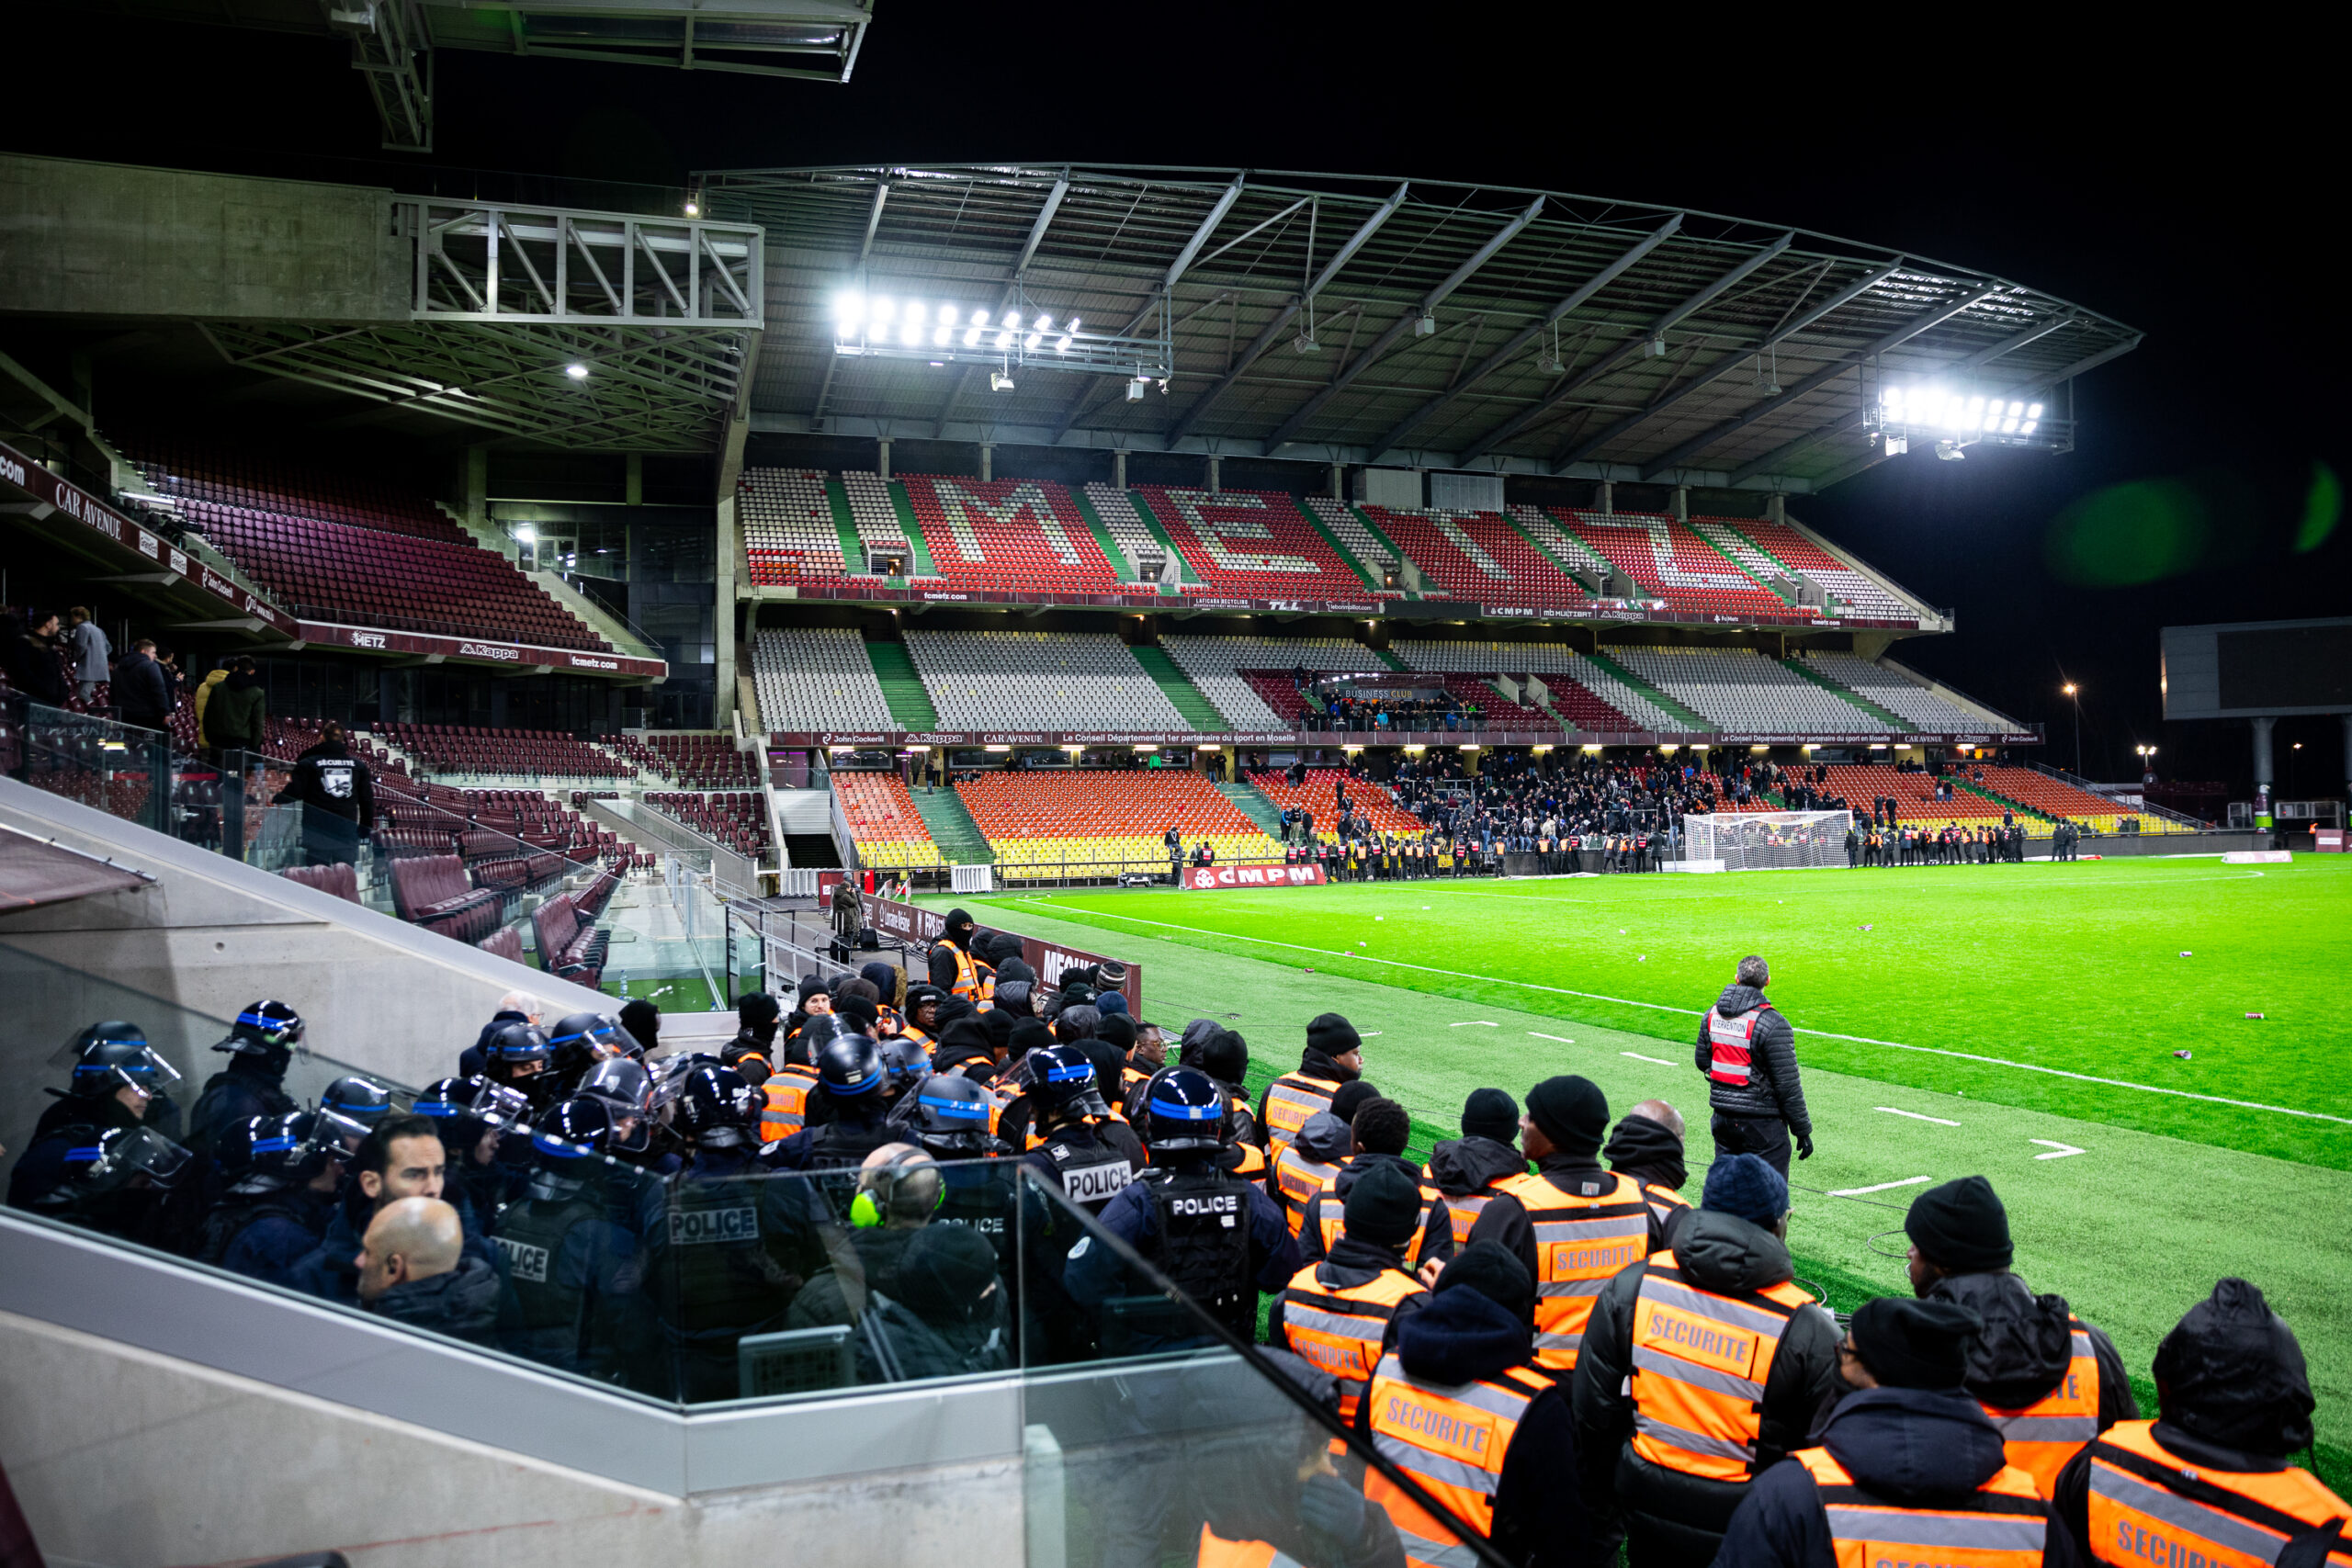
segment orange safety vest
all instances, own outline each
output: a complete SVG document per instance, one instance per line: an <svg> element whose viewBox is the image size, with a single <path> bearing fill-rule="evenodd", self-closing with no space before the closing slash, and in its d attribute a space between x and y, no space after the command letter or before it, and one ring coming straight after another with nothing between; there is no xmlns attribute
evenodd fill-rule
<svg viewBox="0 0 2352 1568"><path fill-rule="evenodd" d="M1338 1381L1340 1387L1340 1417L1351 1425L1380 1359L1396 1305L1427 1291L1417 1279L1400 1269L1385 1269L1364 1284L1341 1288L1326 1286L1319 1280L1319 1263L1304 1268L1287 1285L1282 1300L1287 1348Z"/></svg>
<svg viewBox="0 0 2352 1568"><path fill-rule="evenodd" d="M1228 1540L1215 1534L1210 1526L1204 1523L1196 1556L1197 1568L1304 1568L1303 1564L1267 1542L1255 1540Z"/></svg>
<svg viewBox="0 0 2352 1568"><path fill-rule="evenodd" d="M1538 1394L1554 1386L1551 1379L1530 1368L1510 1368L1498 1378L1449 1386L1412 1379L1393 1352L1382 1359L1370 1386L1368 1420L1378 1453L1406 1472L1456 1518L1484 1535L1492 1535L1493 1504L1510 1444L1528 1406ZM1377 1470L1368 1470L1364 1481L1366 1496L1385 1507L1413 1568L1450 1568L1465 1561L1456 1526L1432 1516Z"/></svg>
<svg viewBox="0 0 2352 1568"><path fill-rule="evenodd" d="M1311 1160L1291 1145L1284 1145L1274 1157L1272 1169L1275 1193L1294 1238L1300 1235L1308 1203L1342 1168L1339 1165Z"/></svg>
<svg viewBox="0 0 2352 1568"><path fill-rule="evenodd" d="M1814 1299L1792 1281L1734 1296L1702 1289L1685 1280L1676 1253L1667 1249L1649 1258L1637 1289L1631 1334L1631 1393L1634 1407L1634 1452L1652 1463L1683 1474L1743 1483L1757 1473L1762 1403L1772 1364L1790 1321Z"/></svg>
<svg viewBox="0 0 2352 1568"><path fill-rule="evenodd" d="M1662 1227L1675 1209L1690 1209L1690 1203L1679 1191L1651 1182L1643 1182L1640 1187L1651 1212Z"/></svg>
<svg viewBox="0 0 2352 1568"><path fill-rule="evenodd" d="M2154 1438L2152 1420L2118 1423L2091 1443L2087 1506L2088 1549L2098 1562L2125 1568L2271 1568L2290 1540L2352 1515L2352 1508L2307 1471L2290 1467L2266 1472L2226 1472L2188 1465ZM2330 1553L2330 1565L2352 1564L2352 1540Z"/></svg>
<svg viewBox="0 0 2352 1568"><path fill-rule="evenodd" d="M1724 1019L1712 1007L1704 1018L1711 1046L1711 1063L1708 1074L1711 1082L1743 1087L1750 1082L1752 1070L1751 1042L1761 1017L1771 1010L1769 1003L1758 1006L1736 1020Z"/></svg>
<svg viewBox="0 0 2352 1568"><path fill-rule="evenodd" d="M1309 1201L1305 1212L1315 1215L1325 1256L1329 1255L1342 1234L1344 1218L1342 1202L1336 1191L1337 1174L1336 1170ZM1408 1245L1408 1255L1417 1255L1433 1206L1444 1200L1435 1187L1425 1181L1420 1184L1422 1202L1411 1241Z"/></svg>
<svg viewBox="0 0 2352 1568"><path fill-rule="evenodd" d="M1495 1192L1500 1190L1500 1180L1509 1179L1499 1179L1477 1191L1466 1195L1439 1194L1448 1210L1454 1243L1458 1248L1467 1245L1469 1234L1479 1215ZM1425 1164L1421 1178L1425 1187L1434 1185L1435 1179L1432 1168Z"/></svg>
<svg viewBox="0 0 2352 1568"><path fill-rule="evenodd" d="M1802 1450L1791 1455L1812 1473L1826 1513L1838 1568L1882 1568L1889 1563L1932 1564L1934 1568L2041 1568L2049 1522L2046 1504L2036 1492L2030 1476L2013 1466L2005 1466L1977 1490L1932 1508L1893 1505L1863 1488L1822 1448Z"/></svg>
<svg viewBox="0 0 2352 1568"><path fill-rule="evenodd" d="M816 1071L804 1066L788 1065L772 1075L762 1087L766 1101L761 1116L760 1134L763 1144L777 1141L800 1132L805 1127L807 1097L820 1080Z"/></svg>
<svg viewBox="0 0 2352 1568"><path fill-rule="evenodd" d="M1573 1371L1594 1300L1610 1278L1647 1255L1650 1217L1639 1187L1631 1178L1606 1172L1613 1185L1610 1191L1590 1199L1568 1195L1539 1173L1505 1179L1493 1190L1513 1196L1526 1211L1533 1230L1537 1259L1536 1361L1554 1373Z"/></svg>
<svg viewBox="0 0 2352 1568"><path fill-rule="evenodd" d="M1985 1404L1982 1408L2003 1434L2007 1462L2031 1474L2044 1497L2052 1496L2058 1474L2084 1446L2098 1435L2099 1383L2097 1363L2089 1332L2070 1314L2072 1344L2069 1368L2051 1393L2032 1404L2016 1409L1999 1409Z"/></svg>
<svg viewBox="0 0 2352 1568"><path fill-rule="evenodd" d="M1265 1154L1254 1145L1243 1142L1228 1145L1238 1151L1239 1159L1231 1168L1232 1174L1255 1181L1261 1181L1269 1168Z"/></svg>
<svg viewBox="0 0 2352 1568"><path fill-rule="evenodd" d="M980 989L980 964L961 946L951 942L945 942L956 965L956 978L951 988L952 995L978 1000Z"/></svg>
<svg viewBox="0 0 2352 1568"><path fill-rule="evenodd" d="M1314 1114L1328 1111L1340 1084L1335 1080L1316 1079L1295 1073L1281 1076L1269 1086L1265 1101L1265 1128L1268 1150L1276 1156L1294 1140L1306 1121Z"/></svg>

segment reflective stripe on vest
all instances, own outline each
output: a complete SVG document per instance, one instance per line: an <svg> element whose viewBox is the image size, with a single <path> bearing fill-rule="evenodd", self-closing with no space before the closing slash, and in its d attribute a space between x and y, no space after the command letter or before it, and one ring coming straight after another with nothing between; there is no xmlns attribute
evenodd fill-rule
<svg viewBox="0 0 2352 1568"><path fill-rule="evenodd" d="M956 977L951 988L952 995L976 999L979 989L979 976L978 964L965 949L953 942L946 942L956 966Z"/></svg>
<svg viewBox="0 0 2352 1568"><path fill-rule="evenodd" d="M1337 1081L1309 1078L1300 1074L1288 1074L1275 1079L1269 1088L1265 1102L1268 1147L1286 1147L1310 1116L1329 1110L1340 1085Z"/></svg>
<svg viewBox="0 0 2352 1568"><path fill-rule="evenodd" d="M1427 1292L1415 1278L1398 1269L1387 1269L1363 1284L1342 1288L1326 1287L1317 1277L1322 1265L1310 1265L1295 1276L1283 1293L1283 1328L1290 1349L1340 1382L1340 1416L1344 1422L1352 1423L1363 1395L1381 1358L1388 1327L1398 1303Z"/></svg>
<svg viewBox="0 0 2352 1568"><path fill-rule="evenodd" d="M775 1142L797 1133L805 1126L807 1097L819 1081L818 1074L806 1067L789 1065L769 1078L762 1087L765 1101L761 1116L760 1133L762 1143Z"/></svg>
<svg viewBox="0 0 2352 1568"><path fill-rule="evenodd" d="M2002 1430L2007 1461L2032 1474L2044 1497L2052 1495L2058 1474L2082 1447L2098 1435L2099 1391L2097 1363L2089 1333L2072 1316L2071 1359L2065 1373L2049 1395L2030 1405L2011 1411L1983 1405L1988 1417Z"/></svg>
<svg viewBox="0 0 2352 1568"><path fill-rule="evenodd" d="M1704 1021L1712 1048L1709 1078L1715 1083L1744 1086L1751 1080L1751 1043L1760 1018L1770 1010L1769 1003L1751 1010L1736 1021L1726 1019L1711 1007Z"/></svg>
<svg viewBox="0 0 2352 1568"><path fill-rule="evenodd" d="M2152 1420L2119 1423L2091 1443L2087 1504L2088 1545L2094 1557L2117 1568L2272 1568L2289 1540L2351 1514L2346 1504L2308 1472L2290 1467L2273 1472L2234 1472L2189 1466L2154 1438ZM2352 1564L2352 1542L2345 1542L2327 1560L2333 1565Z"/></svg>
<svg viewBox="0 0 2352 1568"><path fill-rule="evenodd" d="M1204 1523L1196 1555L1197 1568L1305 1568L1297 1561L1266 1542L1255 1540L1228 1540L1215 1534L1210 1526Z"/></svg>
<svg viewBox="0 0 2352 1568"><path fill-rule="evenodd" d="M1337 1175L1340 1166L1311 1160L1288 1145L1275 1156L1272 1168L1280 1201L1293 1238L1296 1238L1301 1231L1308 1202Z"/></svg>
<svg viewBox="0 0 2352 1568"><path fill-rule="evenodd" d="M1690 1201L1679 1191L1656 1183L1645 1182L1641 1187L1651 1212L1662 1227L1675 1210L1690 1208Z"/></svg>
<svg viewBox="0 0 2352 1568"><path fill-rule="evenodd" d="M1483 1536L1492 1534L1493 1499L1514 1432L1533 1397L1553 1385L1550 1379L1526 1369L1512 1369L1497 1379L1448 1386L1410 1378L1393 1351L1381 1359L1370 1388L1368 1419L1375 1446L1382 1456L1410 1475L1432 1498ZM1365 1495L1388 1511L1410 1562L1432 1568L1475 1565L1478 1559L1460 1544L1453 1525L1432 1516L1375 1470L1365 1472Z"/></svg>
<svg viewBox="0 0 2352 1568"><path fill-rule="evenodd" d="M1627 1266L1641 1261L1647 1253L1650 1218L1637 1182L1622 1175L1604 1173L1613 1184L1610 1191L1589 1199L1566 1194L1540 1173L1509 1179L1493 1190L1512 1195L1526 1211L1533 1231L1537 1259L1536 1361L1554 1371L1573 1371L1594 1300L1609 1279Z"/></svg>
<svg viewBox="0 0 2352 1568"><path fill-rule="evenodd" d="M1914 1568L2041 1568L2049 1524L2045 1505L2026 1472L2007 1464L1973 1493L1951 1499L1938 1508L1901 1506L1880 1498L1856 1483L1824 1449L1806 1449L1791 1455L1813 1475L1828 1519L1837 1568L1887 1568L1897 1562Z"/></svg>
<svg viewBox="0 0 2352 1568"><path fill-rule="evenodd" d="M1683 1279L1677 1256L1670 1250L1653 1256L1637 1288L1630 1338L1635 1431L1632 1449L1647 1461L1684 1474L1743 1483L1756 1474L1761 1404L1776 1353L1793 1314L1813 1299L1791 1280L1736 1298L1698 1288Z"/></svg>
<svg viewBox="0 0 2352 1568"><path fill-rule="evenodd" d="M1344 1230L1343 1201L1336 1191L1337 1177L1336 1172L1315 1196L1323 1200L1317 1204L1310 1198L1308 1211L1316 1216L1324 1255L1328 1257L1339 1241ZM1429 1223L1432 1207L1442 1200L1442 1195L1426 1182L1420 1185L1421 1203L1411 1237L1406 1245L1408 1255L1417 1257Z"/></svg>

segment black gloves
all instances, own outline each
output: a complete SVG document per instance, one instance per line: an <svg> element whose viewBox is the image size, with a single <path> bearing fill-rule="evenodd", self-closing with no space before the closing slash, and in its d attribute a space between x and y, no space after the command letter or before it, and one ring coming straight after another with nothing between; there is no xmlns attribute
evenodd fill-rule
<svg viewBox="0 0 2352 1568"><path fill-rule="evenodd" d="M1813 1140L1809 1133L1801 1133L1796 1135L1795 1141L1799 1160L1810 1159L1815 1152Z"/></svg>

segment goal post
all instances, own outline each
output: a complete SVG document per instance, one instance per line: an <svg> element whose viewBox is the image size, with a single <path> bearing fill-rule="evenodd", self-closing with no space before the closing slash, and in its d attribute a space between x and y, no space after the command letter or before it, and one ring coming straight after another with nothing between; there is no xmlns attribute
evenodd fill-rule
<svg viewBox="0 0 2352 1568"><path fill-rule="evenodd" d="M1690 861L1721 860L1724 870L1821 867L1845 864L1845 837L1855 818L1850 811L1784 811L1686 815L1682 819L1682 857Z"/></svg>

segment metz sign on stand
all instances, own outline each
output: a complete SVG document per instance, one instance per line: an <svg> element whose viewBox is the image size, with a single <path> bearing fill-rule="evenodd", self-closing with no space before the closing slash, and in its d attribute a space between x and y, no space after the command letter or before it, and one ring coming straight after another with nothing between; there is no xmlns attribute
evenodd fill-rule
<svg viewBox="0 0 2352 1568"><path fill-rule="evenodd" d="M1182 886L1191 890L1212 890L1319 886L1328 881L1321 864L1272 864L1186 866Z"/></svg>

